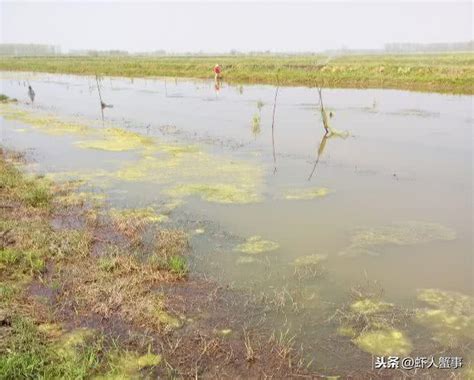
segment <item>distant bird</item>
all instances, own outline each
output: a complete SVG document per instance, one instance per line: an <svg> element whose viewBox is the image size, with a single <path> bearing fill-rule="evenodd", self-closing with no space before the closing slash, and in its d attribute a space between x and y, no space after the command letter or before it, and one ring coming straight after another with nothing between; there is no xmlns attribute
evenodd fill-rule
<svg viewBox="0 0 474 380"><path fill-rule="evenodd" d="M105 102L101 101L101 106L102 110L106 108L113 108L113 105L104 103Z"/></svg>
<svg viewBox="0 0 474 380"><path fill-rule="evenodd" d="M30 84L28 87L28 95L32 103L34 102L35 97L35 93Z"/></svg>

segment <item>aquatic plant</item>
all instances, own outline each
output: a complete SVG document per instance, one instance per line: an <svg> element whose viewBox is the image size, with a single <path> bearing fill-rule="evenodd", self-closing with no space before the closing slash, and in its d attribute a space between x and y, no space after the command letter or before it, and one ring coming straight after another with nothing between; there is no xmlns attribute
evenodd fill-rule
<svg viewBox="0 0 474 380"><path fill-rule="evenodd" d="M170 272L175 274L179 277L181 278L185 276L187 274L188 270L188 265L184 257L179 255L173 255L175 256L171 256L168 260L168 268Z"/></svg>
<svg viewBox="0 0 474 380"><path fill-rule="evenodd" d="M234 250L237 251L249 254L257 254L271 251L275 250L279 248L279 244L275 242L263 239L259 236L253 236L246 239L245 243L240 244L235 247Z"/></svg>
<svg viewBox="0 0 474 380"><path fill-rule="evenodd" d="M448 227L435 223L416 221L408 221L404 222L397 222L390 225L370 228L358 229L351 238L351 244L339 253L341 255L348 255L352 256L361 254L378 255L380 247L388 245L394 245L398 246L419 244L434 241L448 241L456 239L456 232Z"/></svg>
<svg viewBox="0 0 474 380"><path fill-rule="evenodd" d="M184 196L197 195L206 201L227 204L240 204L253 203L259 201L260 197L256 194L252 188L248 189L245 185L243 186L228 184L187 184L185 185L181 185L170 189L165 193L175 196Z"/></svg>
<svg viewBox="0 0 474 380"><path fill-rule="evenodd" d="M352 341L360 348L373 355L388 356L396 355L401 356L407 356L412 350L412 345L410 341L401 331L394 329L385 329L381 330L377 330L364 332Z"/></svg>
<svg viewBox="0 0 474 380"><path fill-rule="evenodd" d="M437 289L422 289L418 291L418 299L423 302L429 305L429 308L420 309L416 311L416 321L430 330L433 335L432 339L446 347L456 347L474 341L474 298L457 292L450 292Z"/></svg>
<svg viewBox="0 0 474 380"><path fill-rule="evenodd" d="M379 313L389 311L393 308L393 304L367 298L365 299L359 300L350 305L351 310L359 314L366 315L373 315Z"/></svg>
<svg viewBox="0 0 474 380"><path fill-rule="evenodd" d="M261 110L265 104L263 101L259 100L257 102L257 108L260 114Z"/></svg>
<svg viewBox="0 0 474 380"><path fill-rule="evenodd" d="M284 198L288 200L309 200L323 197L329 194L330 190L326 188L310 188L308 189L298 189L290 190L285 193Z"/></svg>
<svg viewBox="0 0 474 380"><path fill-rule="evenodd" d="M107 128L103 133L103 138L98 140L93 140L79 141L75 143L78 146L85 149L93 149L111 151L119 152L122 151L142 149L151 146L155 143L151 138L142 136L140 134L128 131L118 128Z"/></svg>
<svg viewBox="0 0 474 380"><path fill-rule="evenodd" d="M111 380L130 379L139 378L142 373L141 371L148 367L152 367L160 365L162 359L160 355L154 354L150 352L146 354L142 355L135 352L127 351L123 352L117 351L119 352L112 353L109 358L109 366L112 368L105 374L94 377L94 380Z"/></svg>
<svg viewBox="0 0 474 380"><path fill-rule="evenodd" d="M296 258L293 263L296 267L297 266L318 265L327 259L327 255L323 254L314 254L310 255L304 256Z"/></svg>
<svg viewBox="0 0 474 380"><path fill-rule="evenodd" d="M86 135L91 132L89 126L76 120L72 120L68 121L59 119L56 116L37 111L25 110L21 107L10 103L8 104L0 103L0 115L6 119L11 120L15 120L31 126L45 133L53 135L63 135L67 134L82 135Z"/></svg>
<svg viewBox="0 0 474 380"><path fill-rule="evenodd" d="M260 123L261 118L259 114L255 113L252 119L252 134L256 137L261 132Z"/></svg>
<svg viewBox="0 0 474 380"><path fill-rule="evenodd" d="M297 276L299 280L318 277L325 273L325 267L321 264L327 259L327 255L323 254L313 254L296 258L293 263L294 267L294 272L295 276Z"/></svg>

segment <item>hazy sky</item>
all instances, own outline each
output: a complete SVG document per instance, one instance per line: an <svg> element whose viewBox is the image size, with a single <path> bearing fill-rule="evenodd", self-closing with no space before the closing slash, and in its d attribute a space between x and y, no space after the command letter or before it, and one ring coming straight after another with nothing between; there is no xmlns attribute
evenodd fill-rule
<svg viewBox="0 0 474 380"><path fill-rule="evenodd" d="M1 41L5 43L42 43L60 45L64 51L71 49L122 49L132 51L148 51L162 49L174 52L192 51L223 52L235 49L242 51L261 50L284 51L317 51L342 47L355 48L382 48L386 42L443 42L464 41L472 39L472 27L473 11L471 2L390 2L386 1L368 2L351 1L341 2L200 2L83 2L11 2L1 0Z"/></svg>

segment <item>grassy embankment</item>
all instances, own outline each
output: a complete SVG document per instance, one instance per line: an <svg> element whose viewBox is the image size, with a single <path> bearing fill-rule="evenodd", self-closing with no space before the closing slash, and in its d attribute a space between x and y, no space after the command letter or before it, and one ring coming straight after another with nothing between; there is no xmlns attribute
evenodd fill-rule
<svg viewBox="0 0 474 380"><path fill-rule="evenodd" d="M327 58L322 56L247 56L184 57L4 57L0 62L0 70L41 72L134 77L166 76L175 77L212 78L212 68L217 62L223 66L224 80L233 83L250 83L277 84L277 74L280 85L305 86L317 86L337 88L387 88L461 94L474 94L474 53L454 53L452 54L436 54L341 56L332 59L327 62Z"/></svg>
<svg viewBox="0 0 474 380"><path fill-rule="evenodd" d="M238 318L237 310L243 310L243 305L213 283L188 279L185 255L188 247L186 234L179 230L167 229L149 221L154 219L144 212L111 213L97 198L74 190L81 184L76 182L54 183L44 178L25 175L18 169L23 157L0 150L0 379L32 378L59 379L76 379L89 378L104 379L228 377L233 378L240 376L255 378L269 375L283 378L302 371L301 364L295 365L291 347L281 341L271 340L243 328L246 324L245 314Z"/></svg>

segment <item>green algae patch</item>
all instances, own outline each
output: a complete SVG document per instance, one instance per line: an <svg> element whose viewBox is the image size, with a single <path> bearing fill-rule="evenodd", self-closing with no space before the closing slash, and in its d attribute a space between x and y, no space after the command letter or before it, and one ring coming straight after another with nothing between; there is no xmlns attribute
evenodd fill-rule
<svg viewBox="0 0 474 380"><path fill-rule="evenodd" d="M159 223L167 221L168 217L166 215L158 214L151 206L146 208L128 209L116 209L114 208L110 209L108 215L113 219L119 222L124 221L130 222L130 220L134 220L138 222L145 223Z"/></svg>
<svg viewBox="0 0 474 380"><path fill-rule="evenodd" d="M323 254L314 254L310 255L304 256L296 258L293 263L296 266L298 266L319 265L320 264L327 259L327 255Z"/></svg>
<svg viewBox="0 0 474 380"><path fill-rule="evenodd" d="M164 310L160 308L155 311L155 316L161 325L163 325L166 329L170 330L171 329L178 329L182 327L183 326L183 322L178 318L170 314Z"/></svg>
<svg viewBox="0 0 474 380"><path fill-rule="evenodd" d="M247 187L231 184L216 184L212 185L204 184L187 184L185 185L180 185L168 190L167 194L179 197L191 196L192 195L198 196L204 200L211 202L227 204L240 204L253 203L259 201L259 196L254 192L252 188L245 188Z"/></svg>
<svg viewBox="0 0 474 380"><path fill-rule="evenodd" d="M156 148L156 154L147 151L139 160L127 164L111 175L120 180L134 182L143 181L155 183L164 186L163 193L177 199L192 196L197 196L206 201L225 204L243 204L259 202L262 198L259 190L262 182L263 174L259 166L243 160L235 161L228 158L197 150L195 146L189 147L178 145L165 147L159 143ZM181 185L175 185L178 181Z"/></svg>
<svg viewBox="0 0 474 380"><path fill-rule="evenodd" d="M431 307L416 311L416 321L430 330L433 335L432 339L437 342L446 347L455 347L474 340L474 299L466 295L455 292L451 292L435 289L423 289L418 291L418 299Z"/></svg>
<svg viewBox="0 0 474 380"><path fill-rule="evenodd" d="M352 341L361 349L373 355L384 355L382 356L397 355L402 356L407 355L412 351L412 344L408 339L401 331L394 329L383 329L385 330L380 330L364 332Z"/></svg>
<svg viewBox="0 0 474 380"><path fill-rule="evenodd" d="M162 360L161 356L156 354L150 353L143 355L133 352L125 352L125 353L113 355L110 359L110 365L112 368L107 374L94 377L97 380L119 380L141 378L140 373L143 369L160 365Z"/></svg>
<svg viewBox="0 0 474 380"><path fill-rule="evenodd" d="M285 193L284 198L288 200L310 200L318 198L324 197L330 193L329 189L325 188L313 188L309 189L299 189L291 190Z"/></svg>
<svg viewBox="0 0 474 380"><path fill-rule="evenodd" d="M237 251L249 254L256 254L273 251L279 248L279 244L275 242L263 239L259 236L253 236L248 238L245 242L236 246L234 250Z"/></svg>
<svg viewBox="0 0 474 380"><path fill-rule="evenodd" d="M222 337L226 337L232 334L232 330L230 329L221 329L216 332L216 334Z"/></svg>
<svg viewBox="0 0 474 380"><path fill-rule="evenodd" d="M86 343L86 340L90 338L94 335L94 331L90 329L84 328L79 328L72 331L61 336L55 346L55 350L57 354L61 357L67 357L71 358L78 355L77 350L78 347Z"/></svg>
<svg viewBox="0 0 474 380"><path fill-rule="evenodd" d="M158 145L158 149L159 151L167 153L171 155L177 156L185 154L200 153L200 150L198 146L194 145L182 145L174 144L176 145L162 143Z"/></svg>
<svg viewBox="0 0 474 380"><path fill-rule="evenodd" d="M107 128L103 133L103 138L98 140L81 141L74 143L81 148L101 150L118 152L123 151L134 150L153 147L154 143L153 139L146 137L134 132L128 131L118 128Z"/></svg>
<svg viewBox="0 0 474 380"><path fill-rule="evenodd" d="M351 244L338 254L342 255L355 256L362 254L379 255L378 248L390 245L399 246L412 245L437 241L448 241L456 239L456 232L450 228L436 223L423 222L419 221L407 221L405 222L397 222L390 225L357 230L351 239Z"/></svg>
<svg viewBox="0 0 474 380"><path fill-rule="evenodd" d="M367 298L355 302L350 306L351 310L356 313L364 315L372 315L389 311L393 308L393 304L374 300Z"/></svg>
<svg viewBox="0 0 474 380"><path fill-rule="evenodd" d="M0 104L0 115L6 119L20 122L26 124L47 134L60 136L70 134L83 136L90 134L93 129L88 125L75 120L66 121L60 119L56 116L35 111L25 110L20 107L9 104Z"/></svg>

